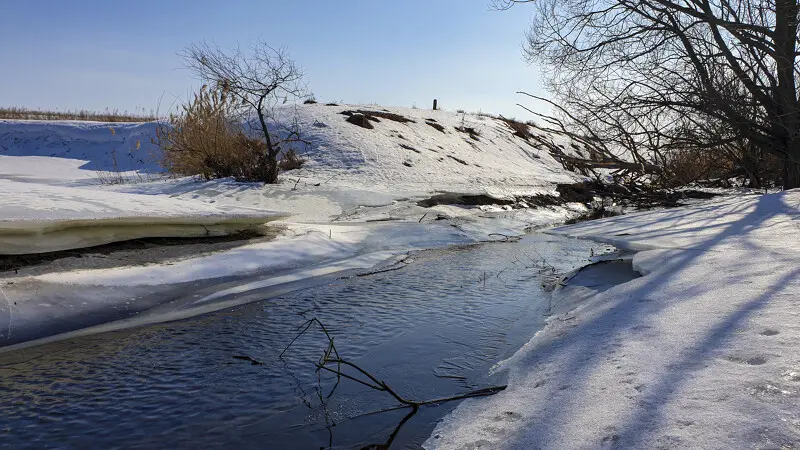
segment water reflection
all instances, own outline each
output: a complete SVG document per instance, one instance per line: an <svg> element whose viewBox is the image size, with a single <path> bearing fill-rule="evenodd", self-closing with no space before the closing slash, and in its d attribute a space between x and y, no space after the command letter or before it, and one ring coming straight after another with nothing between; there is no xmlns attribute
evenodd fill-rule
<svg viewBox="0 0 800 450"><path fill-rule="evenodd" d="M281 360L280 354L297 334L297 327L316 316L327 325L341 353L410 398L419 399L442 397L502 382L502 374L487 375L492 364L512 354L541 327L548 303L537 276L522 262L540 256L567 270L603 250L603 246L535 234L518 242L419 253L401 270L345 280L184 321L97 335L0 355L0 446L16 448L33 447L189 447L346 448L383 445L415 448L428 437L438 419L455 407L453 403L418 410L414 415L405 410L366 414L396 406L394 398L353 383L341 383L332 398L321 402L318 387L330 388L336 377L316 375L314 364L328 343L318 334L301 336ZM233 359L245 355L253 360Z"/></svg>

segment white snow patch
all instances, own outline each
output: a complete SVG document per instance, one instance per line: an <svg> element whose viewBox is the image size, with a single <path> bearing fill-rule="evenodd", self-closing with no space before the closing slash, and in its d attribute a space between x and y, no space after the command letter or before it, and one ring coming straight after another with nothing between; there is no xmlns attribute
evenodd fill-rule
<svg viewBox="0 0 800 450"><path fill-rule="evenodd" d="M800 327L797 297L800 287L800 190L775 194L724 199L705 205L642 213L582 223L549 231L562 235L595 240L638 251L632 263L644 276L600 292L572 291L567 300L579 300L550 318L547 325L520 351L497 368L509 370L509 389L492 397L466 401L442 421L425 444L425 448L681 448L789 448L800 444L800 387L794 374L800 369Z"/></svg>

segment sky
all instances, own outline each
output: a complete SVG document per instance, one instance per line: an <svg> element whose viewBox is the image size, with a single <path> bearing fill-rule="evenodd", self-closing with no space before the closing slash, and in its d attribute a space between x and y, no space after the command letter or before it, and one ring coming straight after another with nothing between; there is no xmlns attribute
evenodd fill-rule
<svg viewBox="0 0 800 450"><path fill-rule="evenodd" d="M0 0L0 106L21 106L38 109L77 110L162 111L189 97L199 84L177 54L191 43L209 42L223 49L249 46L260 39L275 47L284 47L306 74L309 87L318 101L428 108L436 97L443 109L491 112L521 119L534 118L515 103L546 113L547 108L515 93L520 90L543 95L538 68L525 62L522 53L523 36L530 23L531 6L522 4L508 11L491 11L488 0L250 0L142 0L122 2L92 0Z"/></svg>

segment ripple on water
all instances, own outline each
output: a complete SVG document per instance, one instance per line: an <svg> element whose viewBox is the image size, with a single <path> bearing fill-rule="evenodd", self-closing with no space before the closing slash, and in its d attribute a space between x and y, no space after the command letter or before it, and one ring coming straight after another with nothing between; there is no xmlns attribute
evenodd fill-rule
<svg viewBox="0 0 800 450"><path fill-rule="evenodd" d="M492 244L418 253L412 263L400 270L346 280L183 321L75 339L0 356L0 442L11 447L185 446L224 447L270 443L283 448L308 448L334 444L347 446L385 439L405 413L389 413L348 420L353 416L392 405L391 397L343 382L325 411L318 407L314 365L328 343L319 332L310 332L297 339L283 358L278 358L306 320L314 316L327 325L342 355L368 369L402 393L417 399L440 397L498 381L487 376L489 366L513 353L540 328L548 303L532 267L541 257L567 271L607 246L534 234L515 244ZM408 423L396 442L402 445L417 445L427 437L435 422L453 406L426 409ZM231 356L245 354L265 363L257 366ZM325 415L338 423L332 438L325 426Z"/></svg>

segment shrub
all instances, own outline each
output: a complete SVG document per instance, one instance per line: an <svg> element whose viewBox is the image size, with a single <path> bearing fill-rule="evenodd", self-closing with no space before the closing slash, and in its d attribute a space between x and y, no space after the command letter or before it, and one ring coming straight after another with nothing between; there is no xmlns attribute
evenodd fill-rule
<svg viewBox="0 0 800 450"><path fill-rule="evenodd" d="M753 188L773 187L780 185L781 177L781 161L773 155L763 153L745 144L732 144L726 148L714 149L688 149L674 150L665 153L663 184L667 187L683 186L696 182L713 186L724 187L732 187L734 183Z"/></svg>
<svg viewBox="0 0 800 450"><path fill-rule="evenodd" d="M295 150L290 148L290 149L284 152L281 159L279 163L279 169L282 171L286 171L300 168L305 164L306 160L298 155Z"/></svg>
<svg viewBox="0 0 800 450"><path fill-rule="evenodd" d="M508 126L513 130L513 135L517 136L527 141L531 138L530 127L531 125L527 123L523 123L518 121L513 118L506 118L501 116L500 119Z"/></svg>
<svg viewBox="0 0 800 450"><path fill-rule="evenodd" d="M170 116L169 121L158 128L155 140L163 152L162 164L169 172L180 175L200 175L207 180L216 178L231 177L245 181L263 181L268 174L268 162L265 151L265 144L261 139L252 137L243 130L241 118L236 114L237 108L234 98L224 89L209 90L205 85L192 101L182 106L182 112Z"/></svg>

